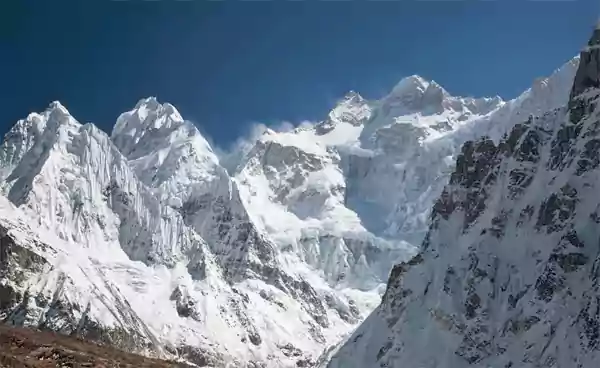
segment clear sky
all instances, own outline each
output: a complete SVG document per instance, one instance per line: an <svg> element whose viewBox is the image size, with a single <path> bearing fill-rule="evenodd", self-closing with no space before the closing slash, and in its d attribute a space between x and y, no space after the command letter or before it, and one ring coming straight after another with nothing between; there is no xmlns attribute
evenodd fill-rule
<svg viewBox="0 0 600 368"><path fill-rule="evenodd" d="M226 145L245 132L253 122L273 124L283 121L320 120L336 100L352 88L368 98L382 97L401 77L413 74L436 80L453 95L498 95L510 99L528 87L534 78L547 75L578 52L587 40L600 13L600 2L596 0L457 0L302 1L261 0L158 0L79 0L1 0L0 11L0 132L4 132L18 119L33 111L42 111L52 100L60 100L80 122L92 122L109 131L119 113L129 109L142 97L157 96L160 101L173 103L186 118L195 122L220 145Z"/></svg>

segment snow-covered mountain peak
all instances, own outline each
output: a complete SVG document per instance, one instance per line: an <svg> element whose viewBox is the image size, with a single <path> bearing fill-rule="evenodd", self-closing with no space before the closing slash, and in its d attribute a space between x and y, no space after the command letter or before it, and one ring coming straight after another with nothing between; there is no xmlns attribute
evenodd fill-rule
<svg viewBox="0 0 600 368"><path fill-rule="evenodd" d="M412 75L402 79L396 84L388 95L382 101L384 105L389 106L389 108L396 109L401 108L410 111L415 111L422 108L422 99L425 92L430 84L430 82L417 75Z"/></svg>
<svg viewBox="0 0 600 368"><path fill-rule="evenodd" d="M431 83L418 75L411 75L401 79L393 88L389 96L400 96L406 94L423 94L429 85Z"/></svg>
<svg viewBox="0 0 600 368"><path fill-rule="evenodd" d="M130 160L143 160L142 170L155 170L167 160L186 160L180 156L192 156L205 163L204 167L217 165L218 160L207 140L202 135L195 125L188 121L185 121L174 106L168 103L160 104L153 96L139 101L135 108L120 115L112 131L111 138L119 150Z"/></svg>
<svg viewBox="0 0 600 368"><path fill-rule="evenodd" d="M478 98L453 96L449 93L439 84L433 80L429 81L417 75L413 75L408 77L403 78L381 102L384 109L390 110L395 114L419 113L428 115L437 114L442 114L447 111L477 115L484 115L501 106L504 102L499 96Z"/></svg>
<svg viewBox="0 0 600 368"><path fill-rule="evenodd" d="M363 101L364 99L359 93L353 90L349 90L344 96L342 100L344 101L348 101L359 102Z"/></svg>
<svg viewBox="0 0 600 368"><path fill-rule="evenodd" d="M30 120L31 118L31 123L38 124L43 124L43 125L56 130L62 125L69 124L78 124L76 121L64 105L63 105L58 101L52 101L49 105L41 114L35 113L29 115L26 120Z"/></svg>
<svg viewBox="0 0 600 368"><path fill-rule="evenodd" d="M320 123L318 127L319 134L325 134L332 130L338 123L347 123L355 126L359 126L365 123L370 118L372 110L370 103L357 93L353 91L349 91L329 113L327 119Z"/></svg>
<svg viewBox="0 0 600 368"><path fill-rule="evenodd" d="M65 114L69 114L69 113L65 106L61 104L58 100L51 102L48 107L47 110L58 110Z"/></svg>
<svg viewBox="0 0 600 368"><path fill-rule="evenodd" d="M182 121L183 119L177 109L171 104L167 102L163 103L160 103L157 98L152 96L142 99L135 105L134 109L141 113L140 110L145 110L148 112L153 112L157 115L162 115L169 116L172 120L177 121Z"/></svg>
<svg viewBox="0 0 600 368"><path fill-rule="evenodd" d="M124 113L119 116L113 129L111 135L117 146L128 156L135 145L136 146L143 137L149 134L156 135L156 131L161 131L162 134L169 134L166 132L176 129L185 123L181 115L173 105L166 103L161 105L154 96L139 101L133 109Z"/></svg>
<svg viewBox="0 0 600 368"><path fill-rule="evenodd" d="M63 126L70 126L77 127L80 125L69 112L68 110L61 105L55 105L50 108L46 110L44 114L47 116L46 128L49 129L58 130Z"/></svg>
<svg viewBox="0 0 600 368"><path fill-rule="evenodd" d="M372 139L374 130L398 123L413 125L424 134L418 133L421 137L432 136L437 137L439 132L454 130L458 125L490 113L505 104L499 96L488 98L456 97L451 95L440 85L434 81L428 81L419 76L414 75L402 79L392 90L389 94L375 104L373 118L363 135L365 143ZM403 129L415 129L404 127Z"/></svg>
<svg viewBox="0 0 600 368"><path fill-rule="evenodd" d="M0 148L0 179L5 180L25 155L35 144L39 140L45 135L46 147L50 147L67 139L69 129L73 128L78 129L79 123L72 117L67 109L58 101L54 101L41 113L32 112L24 119L19 120L6 134L2 145ZM7 186L2 184L3 191L7 191ZM47 131L51 131L51 134L44 134Z"/></svg>
<svg viewBox="0 0 600 368"><path fill-rule="evenodd" d="M134 109L138 109L142 107L142 106L146 106L151 109L156 109L160 107L161 105L158 101L158 99L154 96L148 96L150 97L143 98L138 101L135 106Z"/></svg>
<svg viewBox="0 0 600 368"><path fill-rule="evenodd" d="M41 112L32 112L28 114L26 118L18 120L16 124L12 128L13 132L17 128L23 129L23 127L29 127L33 125L37 126L38 130L42 131L45 127L47 122L50 115L54 114L54 118L60 120L61 115L63 120L71 115L67 108L58 101L53 101Z"/></svg>
<svg viewBox="0 0 600 368"><path fill-rule="evenodd" d="M140 180L154 191L162 201L178 209L189 200L193 194L199 196L212 192L216 194L218 185L227 192L229 178L226 172L219 164L219 159L208 142L193 123L184 120L173 105L167 103L161 104L153 97L139 101L134 109L120 115L112 132L111 139L120 151L127 159Z"/></svg>

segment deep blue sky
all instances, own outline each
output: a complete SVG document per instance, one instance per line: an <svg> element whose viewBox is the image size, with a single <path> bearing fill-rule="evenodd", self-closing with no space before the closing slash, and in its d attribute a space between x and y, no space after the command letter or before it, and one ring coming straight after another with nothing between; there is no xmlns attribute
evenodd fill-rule
<svg viewBox="0 0 600 368"><path fill-rule="evenodd" d="M526 88L534 78L546 75L577 53L587 40L600 12L599 0L409 1L280 1L204 0L120 1L2 0L0 12L0 128L2 132L31 111L42 111L51 100L59 100L82 122L92 121L108 131L119 113L129 109L141 98L151 95L174 104L186 118L194 121L221 145L225 145L247 130L251 122L274 123L283 120L294 121L321 119L337 98L351 88L370 98L379 98L405 75L416 74L438 81L453 95L499 95L510 99Z"/></svg>

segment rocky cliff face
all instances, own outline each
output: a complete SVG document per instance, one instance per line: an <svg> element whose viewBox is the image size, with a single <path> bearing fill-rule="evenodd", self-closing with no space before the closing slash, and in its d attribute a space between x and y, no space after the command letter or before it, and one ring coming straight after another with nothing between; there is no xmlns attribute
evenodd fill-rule
<svg viewBox="0 0 600 368"><path fill-rule="evenodd" d="M600 234L598 215L598 137L600 121L597 105L600 97L598 53L600 30L596 29L586 49L582 52L567 106L519 123L497 143L486 137L464 143L448 185L434 205L429 229L420 254L409 261L396 265L391 272L386 292L380 305L333 356L328 367L517 367L593 367L598 359L598 241Z"/></svg>

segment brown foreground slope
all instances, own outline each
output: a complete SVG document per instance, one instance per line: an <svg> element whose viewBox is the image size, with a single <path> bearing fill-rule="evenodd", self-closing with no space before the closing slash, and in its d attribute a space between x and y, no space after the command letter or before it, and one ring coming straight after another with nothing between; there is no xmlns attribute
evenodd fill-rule
<svg viewBox="0 0 600 368"><path fill-rule="evenodd" d="M176 363L147 358L118 350L113 348L50 332L42 332L30 329L8 326L0 324L0 368L50 368L61 367L77 368L82 367L103 368L124 367L141 368L162 368L181 367L185 366Z"/></svg>

